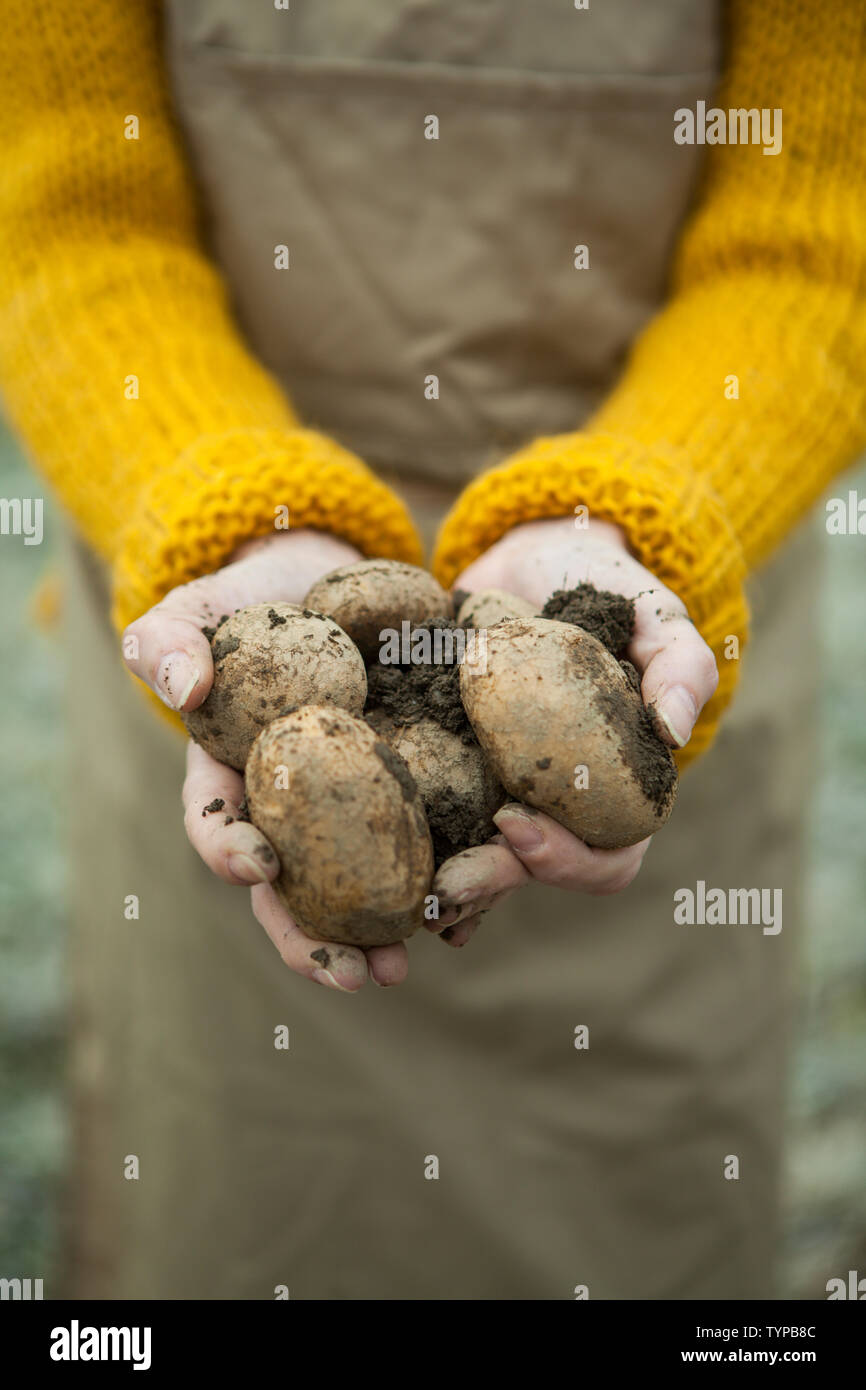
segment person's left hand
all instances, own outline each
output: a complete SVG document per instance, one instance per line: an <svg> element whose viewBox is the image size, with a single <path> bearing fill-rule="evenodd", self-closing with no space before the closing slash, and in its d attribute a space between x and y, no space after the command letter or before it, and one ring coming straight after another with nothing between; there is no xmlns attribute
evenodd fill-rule
<svg viewBox="0 0 866 1390"><path fill-rule="evenodd" d="M579 528L571 518L526 523L513 529L460 575L454 589L473 593L492 586L520 596L541 608L553 591L570 588L584 581L635 600L635 632L626 654L640 674L643 701L657 715L657 724L670 746L685 746L703 706L717 688L718 673L713 653L697 632L682 601L629 554L622 532L612 524L592 520ZM440 917L427 925L452 946L463 946L477 926L483 912L521 886L533 881L594 895L615 893L628 886L638 871L651 839L620 850L593 849L540 811L510 801L493 817L500 833L485 845L465 851L442 864L432 887L439 899Z"/></svg>

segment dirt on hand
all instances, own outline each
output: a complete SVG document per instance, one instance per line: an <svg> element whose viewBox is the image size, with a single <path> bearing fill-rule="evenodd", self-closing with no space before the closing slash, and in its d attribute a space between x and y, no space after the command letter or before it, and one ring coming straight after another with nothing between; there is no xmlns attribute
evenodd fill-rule
<svg viewBox="0 0 866 1390"><path fill-rule="evenodd" d="M548 599L541 611L542 617L573 624L595 636L617 659L622 659L634 632L635 620L635 600L613 592L596 589L591 583L583 582L568 590L557 590Z"/></svg>

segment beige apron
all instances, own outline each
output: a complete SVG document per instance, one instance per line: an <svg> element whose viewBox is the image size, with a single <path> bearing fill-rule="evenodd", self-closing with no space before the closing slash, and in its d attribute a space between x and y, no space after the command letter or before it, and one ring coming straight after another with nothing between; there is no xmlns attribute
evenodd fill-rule
<svg viewBox="0 0 866 1390"><path fill-rule="evenodd" d="M754 585L755 632L738 701L715 748L685 780L674 821L654 842L638 881L613 900L528 889L493 913L463 952L423 935L412 943L408 984L347 1000L289 974L249 912L246 894L214 881L185 843L180 820L181 744L129 689L107 621L104 579L81 549L70 546L68 620L76 807L73 823L77 1135L71 1290L84 1298L271 1298L281 1285L296 1299L570 1298L584 1285L593 1299L771 1297L786 1015L797 929L800 810L806 799L814 674L799 659L812 626L814 537L804 531ZM669 137L672 109L710 91L718 60L715 7L695 0L648 7L637 0L576 11L561 3L301 3L284 12L230 0L185 0L169 7L173 77L214 241L252 346L285 382L307 421L335 434L400 483L428 534L463 478L529 434L573 428L610 383L629 341L662 297L667 261L698 170ZM784 929L676 925L673 893L700 880L711 886L784 888ZM574 244L589 243L593 273L570 270ZM291 270L273 271L273 246L290 246ZM422 138L427 116L439 116L439 142ZM140 920L124 919L127 895L140 896ZM140 1158L138 1181L122 1176L127 1154ZM439 377L439 400L424 399L424 378ZM278 1025L290 1028L289 1051L273 1046ZM589 1049L574 1048L579 1025L589 1028Z"/></svg>

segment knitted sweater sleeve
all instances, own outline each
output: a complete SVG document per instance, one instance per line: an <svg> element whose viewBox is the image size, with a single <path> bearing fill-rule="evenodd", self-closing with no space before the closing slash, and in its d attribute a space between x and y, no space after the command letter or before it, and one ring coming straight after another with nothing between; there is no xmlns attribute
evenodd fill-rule
<svg viewBox="0 0 866 1390"><path fill-rule="evenodd" d="M467 487L442 527L435 557L437 575L445 583L517 523L567 514L579 505L622 526L639 559L680 596L719 661L721 680L680 760L685 763L708 746L736 683L739 662L725 659L725 638L746 636L745 576L771 553L836 473L852 462L866 440L866 2L856 0L820 7L801 0L731 0L725 77L713 103L720 108L782 109L782 152L764 156L760 144L709 145L703 186L678 248L669 301L636 342L620 383L581 432L538 439Z"/></svg>
<svg viewBox="0 0 866 1390"><path fill-rule="evenodd" d="M419 562L421 545L403 504L352 454L321 434L302 428L285 396L248 351L231 317L225 286L200 245L192 181L172 117L156 0L8 1L0 54L3 96L0 129L0 378L7 414L88 541L112 568L115 621L122 627L175 585L220 566L242 540L269 531L278 517L337 534L367 553Z"/></svg>

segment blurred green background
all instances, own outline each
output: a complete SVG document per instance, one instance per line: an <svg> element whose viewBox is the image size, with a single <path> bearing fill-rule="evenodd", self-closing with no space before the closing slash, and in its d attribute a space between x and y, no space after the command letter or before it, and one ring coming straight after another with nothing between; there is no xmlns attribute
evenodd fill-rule
<svg viewBox="0 0 866 1390"><path fill-rule="evenodd" d="M866 723L863 696L866 685L866 536L825 537L822 584L824 685L821 718L822 755L818 762L808 855L809 935L803 966L788 1141L781 1292L797 1297L824 1298L826 1280L856 1268L866 1277L866 861L863 851L866 810ZM50 1279L59 1251L67 1145L64 1105L64 967L65 875L62 816L65 799L61 664L52 630L36 624L33 597L51 570L56 542L56 506L46 497L44 543L26 547L21 537L0 536L0 575L4 612L0 632L0 764L3 770L0 828L0 1275ZM13 441L0 430L0 497L44 497L42 483L29 471ZM843 496L850 486L866 497L866 469L859 469L831 490Z"/></svg>

